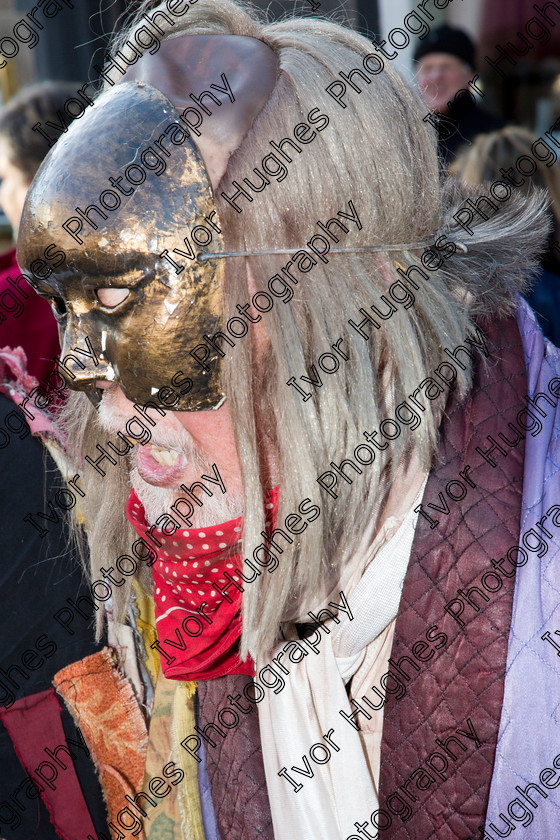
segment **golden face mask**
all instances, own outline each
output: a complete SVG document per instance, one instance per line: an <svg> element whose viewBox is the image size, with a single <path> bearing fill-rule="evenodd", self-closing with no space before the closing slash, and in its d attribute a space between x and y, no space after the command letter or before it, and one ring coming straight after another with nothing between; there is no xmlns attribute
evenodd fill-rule
<svg viewBox="0 0 560 840"><path fill-rule="evenodd" d="M188 353L208 335L212 336L222 328L225 269L224 259L198 261L197 255L224 252L223 241L209 177L200 154L187 129L195 122L194 106L181 114L158 87L170 93L181 88L180 106L187 90L208 88L210 81L220 82L219 66L227 67L227 78L245 104L233 116L235 105L226 102L214 108L216 119L207 118L209 147L219 142L239 144L268 97L276 79L276 56L265 44L252 38L221 36L186 36L162 43L158 56L144 56L122 82L100 96L80 121L76 120L47 156L29 189L20 226L17 259L37 291L50 300L59 324L63 349L61 355L70 388L86 391L96 403L100 399L95 380L118 381L126 397L137 404L152 401L176 412L219 408L225 398L222 383L222 357L214 350L206 360L206 370ZM258 97L246 95L256 79L248 67L261 66ZM111 307L102 289L122 290L121 302ZM187 55L194 69L187 79ZM205 79L196 89L195 80ZM151 77L158 88L146 82Z"/></svg>
<svg viewBox="0 0 560 840"><path fill-rule="evenodd" d="M125 83L104 94L71 137L61 139L46 160L28 194L21 223L18 256L22 269L33 272L37 291L51 300L63 338L63 351L71 387L91 391L96 380L118 381L130 401L144 403L155 397L176 410L215 408L223 402L219 364L212 364L210 372L189 363L188 351L206 333L219 331L223 306L224 260L197 262L196 255L203 249L192 240L207 241L204 251L224 250L209 180L198 150L181 125L178 113L158 90L143 84ZM61 228L66 231L65 263L52 271L43 258L56 236L59 245ZM128 289L127 299L112 308L104 305L98 297L98 289ZM170 255L189 267L178 269L166 257ZM186 258L177 256L174 248L187 254ZM162 137L159 150L154 141Z"/></svg>

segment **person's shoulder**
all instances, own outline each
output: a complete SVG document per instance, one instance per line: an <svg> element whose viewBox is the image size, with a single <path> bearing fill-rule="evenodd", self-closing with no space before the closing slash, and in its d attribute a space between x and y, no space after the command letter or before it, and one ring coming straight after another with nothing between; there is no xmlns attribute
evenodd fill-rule
<svg viewBox="0 0 560 840"><path fill-rule="evenodd" d="M526 299L535 313L544 335L556 346L560 346L560 275L544 268L540 268L534 279L534 284L530 292L526 295Z"/></svg>
<svg viewBox="0 0 560 840"><path fill-rule="evenodd" d="M4 280L6 276L11 275L15 272L16 276L20 274L20 270L16 258L16 247L14 246L0 255L0 282Z"/></svg>
<svg viewBox="0 0 560 840"><path fill-rule="evenodd" d="M506 121L499 116L477 105L471 113L473 121L477 122L477 129L479 125L478 133L487 133L499 130L506 126Z"/></svg>

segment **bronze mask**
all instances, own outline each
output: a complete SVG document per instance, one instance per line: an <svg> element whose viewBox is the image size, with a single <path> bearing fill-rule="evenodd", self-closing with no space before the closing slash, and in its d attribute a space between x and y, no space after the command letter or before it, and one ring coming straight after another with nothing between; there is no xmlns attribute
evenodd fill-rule
<svg viewBox="0 0 560 840"><path fill-rule="evenodd" d="M207 335L212 336L222 328L225 264L224 259L198 261L197 254L224 252L221 228L206 167L180 113L160 90L145 81L127 81L138 74L128 73L125 80L100 96L90 110L61 137L43 162L28 193L20 226L17 258L33 286L52 302L63 342L61 357L70 387L85 391L98 402L95 380L118 381L129 401L144 404L151 400L173 411L192 411L218 408L224 401L221 356L213 350L204 370L188 353ZM236 58L244 73L246 98L251 86L242 52L265 53L266 75L256 104L235 121L230 103L210 128L210 142L226 130L229 119L238 145L267 98L276 78L276 57L268 47L255 39L227 36L185 36L163 42L157 62L146 54L133 69L151 77L167 93L170 84L165 77L165 57L184 56L186 45L196 43L194 76L203 78L205 69L200 60L201 51L212 56L214 77L220 52L211 43L220 42L222 60L231 68ZM115 307L104 306L95 291L102 288L128 289L128 297ZM174 63L173 86L188 71ZM206 74L206 87L215 78Z"/></svg>

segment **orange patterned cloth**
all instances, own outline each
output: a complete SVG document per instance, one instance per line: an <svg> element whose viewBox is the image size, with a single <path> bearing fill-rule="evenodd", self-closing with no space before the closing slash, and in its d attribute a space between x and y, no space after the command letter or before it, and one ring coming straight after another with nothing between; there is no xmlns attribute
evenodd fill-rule
<svg viewBox="0 0 560 840"><path fill-rule="evenodd" d="M98 771L109 815L109 823L122 828L129 828L124 822L122 812L130 803L124 796L134 797L142 788L148 740L146 725L131 686L119 671L116 655L109 647L66 667L55 675L53 683L82 732Z"/></svg>

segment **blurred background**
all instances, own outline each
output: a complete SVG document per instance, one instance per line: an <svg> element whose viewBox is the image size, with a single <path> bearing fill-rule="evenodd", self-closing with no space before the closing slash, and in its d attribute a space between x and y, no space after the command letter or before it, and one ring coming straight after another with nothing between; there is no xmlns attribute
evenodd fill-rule
<svg viewBox="0 0 560 840"><path fill-rule="evenodd" d="M540 0L541 14L536 14L532 0L379 0L321 0L319 12L335 15L371 38L384 39L394 30L390 39L398 49L398 56L393 63L413 84L415 80L414 52L428 35L419 22L428 20L431 30L443 23L460 28L470 35L477 48L476 69L483 81L484 108L507 122L526 127L539 135L560 116L560 24L560 1ZM88 81L97 82L99 74L95 67L102 64L110 33L121 27L139 0L37 0L37 7L29 0L0 0L0 50L7 60L7 66L0 70L0 106L22 88L32 83L49 79L74 82L81 85ZM7 54L14 50L14 27L22 20L29 22L29 12L43 27L37 44L17 42L18 52L10 59ZM309 12L317 0L256 0L256 5L267 9L276 18L294 10ZM0 247L10 240L10 230L3 216L0 220ZM508 53L497 69L484 60L485 55L494 60L500 57L500 48ZM18 33L25 33L26 27L20 27ZM541 22L530 24L531 19Z"/></svg>

